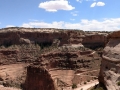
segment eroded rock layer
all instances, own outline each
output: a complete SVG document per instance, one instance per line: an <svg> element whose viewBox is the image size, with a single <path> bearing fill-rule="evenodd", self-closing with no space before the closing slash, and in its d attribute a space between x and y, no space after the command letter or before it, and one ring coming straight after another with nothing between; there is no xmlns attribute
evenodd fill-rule
<svg viewBox="0 0 120 90"><path fill-rule="evenodd" d="M120 31L117 31L112 33L108 36L109 40L109 41L104 49L103 54L102 58L103 57L101 66L100 70L99 81L104 84L107 88L109 90L120 90L119 84L120 82L120 38L119 34L120 36Z"/></svg>
<svg viewBox="0 0 120 90"><path fill-rule="evenodd" d="M104 46L104 44L106 40L106 35L103 34L105 33L86 33L81 30L65 30L50 28L51 29L47 28L42 28L44 29L36 28L22 28L14 27L12 28L4 28L0 30L0 45L10 46L11 45L16 44L20 45L21 44L38 44L47 45L51 45L55 39L58 39L60 41L59 45L68 44L77 44L81 43L84 44L89 47L94 47L94 45L98 47L100 46Z"/></svg>
<svg viewBox="0 0 120 90"><path fill-rule="evenodd" d="M0 30L0 64L9 64L9 63L13 64L17 62L32 62L38 58L39 56L39 54L44 53L41 51L48 52L44 50L40 50L44 48L44 47L48 47L51 46L51 45L55 47L60 46L67 44L67 45L70 44L70 45L74 44L82 44L86 47L90 48L95 49L99 47L104 47L104 46L106 42L106 35L104 34L94 33L92 34L86 33L80 30L69 30L51 29L43 29L37 28L39 29L33 28L21 28L16 27L12 28L5 28ZM73 47L77 47L77 45L76 46Z"/></svg>
<svg viewBox="0 0 120 90"><path fill-rule="evenodd" d="M33 67L36 67L36 65L39 65L46 70L46 72L50 74L51 77L48 78L51 78L54 82L54 84L57 90L61 90L66 87L67 87L71 88L73 84L74 84L78 85L91 80L95 80L96 79L98 75L99 69L101 58L98 53L94 51L84 47L83 46L78 48L73 47L73 45L70 49L70 46L65 46L67 47L59 47L59 48L47 53L43 54L33 63ZM33 75L32 69L28 67L28 76L35 77L39 75L35 72ZM31 78L29 77L29 80L27 79L29 83L27 87L31 86L35 79L36 78ZM46 78L42 79L38 78L37 81L38 82L39 80L45 82L46 80ZM39 71L42 76L43 74L44 73ZM39 85L40 84L36 84L37 86L35 87L39 87ZM48 83L47 83L48 85L50 84ZM39 90L41 89L36 89ZM32 72L32 76L31 74ZM67 90L66 88L65 90ZM45 78L45 75L44 76Z"/></svg>

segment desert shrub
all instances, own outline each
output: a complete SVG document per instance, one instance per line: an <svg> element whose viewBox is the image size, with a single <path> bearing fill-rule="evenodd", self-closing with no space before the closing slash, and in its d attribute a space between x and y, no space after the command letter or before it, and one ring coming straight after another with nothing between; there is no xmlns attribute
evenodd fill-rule
<svg viewBox="0 0 120 90"><path fill-rule="evenodd" d="M91 90L107 90L105 86L103 85L105 84L100 83L96 85L93 87L89 89Z"/></svg>
<svg viewBox="0 0 120 90"><path fill-rule="evenodd" d="M90 80L87 80L87 82L90 82Z"/></svg>
<svg viewBox="0 0 120 90"><path fill-rule="evenodd" d="M116 83L118 84L116 85L120 86L120 81Z"/></svg>
<svg viewBox="0 0 120 90"><path fill-rule="evenodd" d="M94 77L95 81L97 78L98 77Z"/></svg>
<svg viewBox="0 0 120 90"><path fill-rule="evenodd" d="M77 88L77 86L78 85L74 84L72 85L72 89Z"/></svg>
<svg viewBox="0 0 120 90"><path fill-rule="evenodd" d="M105 90L101 87L99 87L95 89L94 88L90 90Z"/></svg>
<svg viewBox="0 0 120 90"><path fill-rule="evenodd" d="M86 84L86 82L83 83Z"/></svg>

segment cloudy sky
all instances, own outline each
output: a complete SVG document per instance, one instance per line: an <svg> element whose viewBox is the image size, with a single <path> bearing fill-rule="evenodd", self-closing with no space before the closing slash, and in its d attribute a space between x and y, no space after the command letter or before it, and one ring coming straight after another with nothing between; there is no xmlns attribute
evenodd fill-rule
<svg viewBox="0 0 120 90"><path fill-rule="evenodd" d="M96 30L103 31L120 30L120 0L0 0L0 28L11 27L17 26L18 27L26 27L53 28L76 29L85 30L92 30L90 31Z"/></svg>

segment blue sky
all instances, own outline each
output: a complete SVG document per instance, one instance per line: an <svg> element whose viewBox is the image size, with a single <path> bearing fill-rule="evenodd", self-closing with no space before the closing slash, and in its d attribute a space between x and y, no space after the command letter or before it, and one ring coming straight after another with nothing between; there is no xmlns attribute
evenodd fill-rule
<svg viewBox="0 0 120 90"><path fill-rule="evenodd" d="M0 28L11 27L17 26L18 27L26 27L53 28L59 28L72 29L91 30L100 30L104 31L119 30L120 28L120 0L0 0Z"/></svg>

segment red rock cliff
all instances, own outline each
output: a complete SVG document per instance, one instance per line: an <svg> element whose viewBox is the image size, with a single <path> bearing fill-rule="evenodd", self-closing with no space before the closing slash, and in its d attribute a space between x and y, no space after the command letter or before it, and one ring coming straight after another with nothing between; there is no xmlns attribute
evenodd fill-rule
<svg viewBox="0 0 120 90"><path fill-rule="evenodd" d="M40 65L36 66L38 65L33 65L32 67L32 65L28 67L27 70L26 86L26 90L55 90L54 82L53 81L50 74L48 72L45 68L38 66Z"/></svg>

